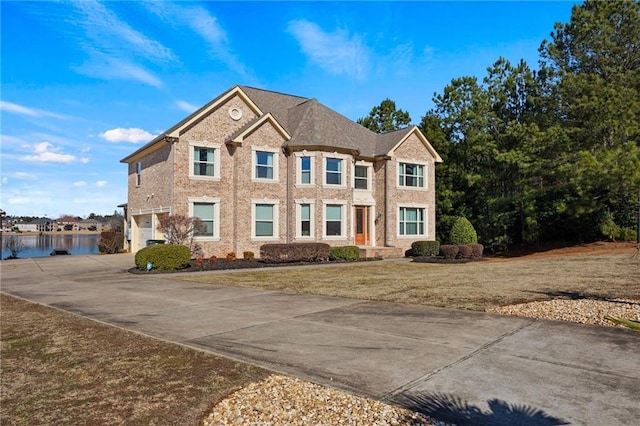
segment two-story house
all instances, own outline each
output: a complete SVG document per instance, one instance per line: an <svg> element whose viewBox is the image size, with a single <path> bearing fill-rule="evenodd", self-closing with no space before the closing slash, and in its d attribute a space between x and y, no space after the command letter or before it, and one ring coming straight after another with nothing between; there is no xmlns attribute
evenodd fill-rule
<svg viewBox="0 0 640 426"><path fill-rule="evenodd" d="M333 246L358 245L370 256L376 255L401 257L414 240L435 240L435 163L443 161L416 126L384 134L376 134L312 99L242 86L235 86L120 161L128 165L128 189L127 218L131 248L134 252L145 246L147 240L164 238L157 228L160 215L177 214L200 218L206 228L195 237L206 256L248 251L258 254L261 245L268 243L325 242Z"/></svg>

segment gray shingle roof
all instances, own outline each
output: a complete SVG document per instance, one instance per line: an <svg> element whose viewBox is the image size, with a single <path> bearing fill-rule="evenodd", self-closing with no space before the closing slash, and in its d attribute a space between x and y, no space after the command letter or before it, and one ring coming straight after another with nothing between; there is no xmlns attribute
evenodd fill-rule
<svg viewBox="0 0 640 426"><path fill-rule="evenodd" d="M385 155L404 137L414 129L410 127L385 134L377 134L318 102L317 100L272 92L245 86L239 86L265 114L270 112L293 138L286 144L290 147L302 148L306 146L322 146L354 151L363 156L370 157Z"/></svg>
<svg viewBox="0 0 640 426"><path fill-rule="evenodd" d="M188 125L193 125L192 118L197 117L215 104L232 90L239 88L265 114L270 113L292 138L286 143L290 148L319 147L332 148L355 152L364 157L375 157L387 155L393 147L411 132L415 130L415 126L383 134L377 134L351 120L313 99L245 86L234 86L189 116L158 136L138 150L121 161L126 162L136 154L161 141L168 135ZM236 132L236 137L256 121L252 121ZM439 161L439 156L433 151Z"/></svg>

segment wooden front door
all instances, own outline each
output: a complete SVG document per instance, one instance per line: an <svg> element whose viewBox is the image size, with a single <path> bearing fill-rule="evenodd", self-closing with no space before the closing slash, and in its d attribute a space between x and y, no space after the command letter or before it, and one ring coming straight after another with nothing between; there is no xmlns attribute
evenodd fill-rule
<svg viewBox="0 0 640 426"><path fill-rule="evenodd" d="M355 245L367 245L369 242L369 208L366 206L355 206Z"/></svg>

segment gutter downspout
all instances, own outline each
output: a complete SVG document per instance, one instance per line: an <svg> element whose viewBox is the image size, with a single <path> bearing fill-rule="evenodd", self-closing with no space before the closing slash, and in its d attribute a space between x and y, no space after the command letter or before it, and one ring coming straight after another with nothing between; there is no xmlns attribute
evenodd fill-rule
<svg viewBox="0 0 640 426"><path fill-rule="evenodd" d="M285 213L286 239L286 244L290 244L291 240L290 219L290 215L292 203L290 196L291 190L290 186L291 182L291 178L290 173L291 173L291 169L290 165L291 157L290 153L287 147L283 147L283 153L286 159L286 209Z"/></svg>

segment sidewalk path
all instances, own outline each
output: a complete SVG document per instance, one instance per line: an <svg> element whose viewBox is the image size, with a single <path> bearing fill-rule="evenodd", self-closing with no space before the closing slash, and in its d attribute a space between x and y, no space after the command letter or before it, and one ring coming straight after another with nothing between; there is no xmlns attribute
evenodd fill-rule
<svg viewBox="0 0 640 426"><path fill-rule="evenodd" d="M133 263L133 255L89 255L1 261L1 291L145 334L258 365L271 370L391 402L460 424L547 425L571 424L590 425L636 425L640 416L640 334L629 330L416 306L309 295L295 295L274 291L184 282L169 274L136 275L125 272Z"/></svg>

